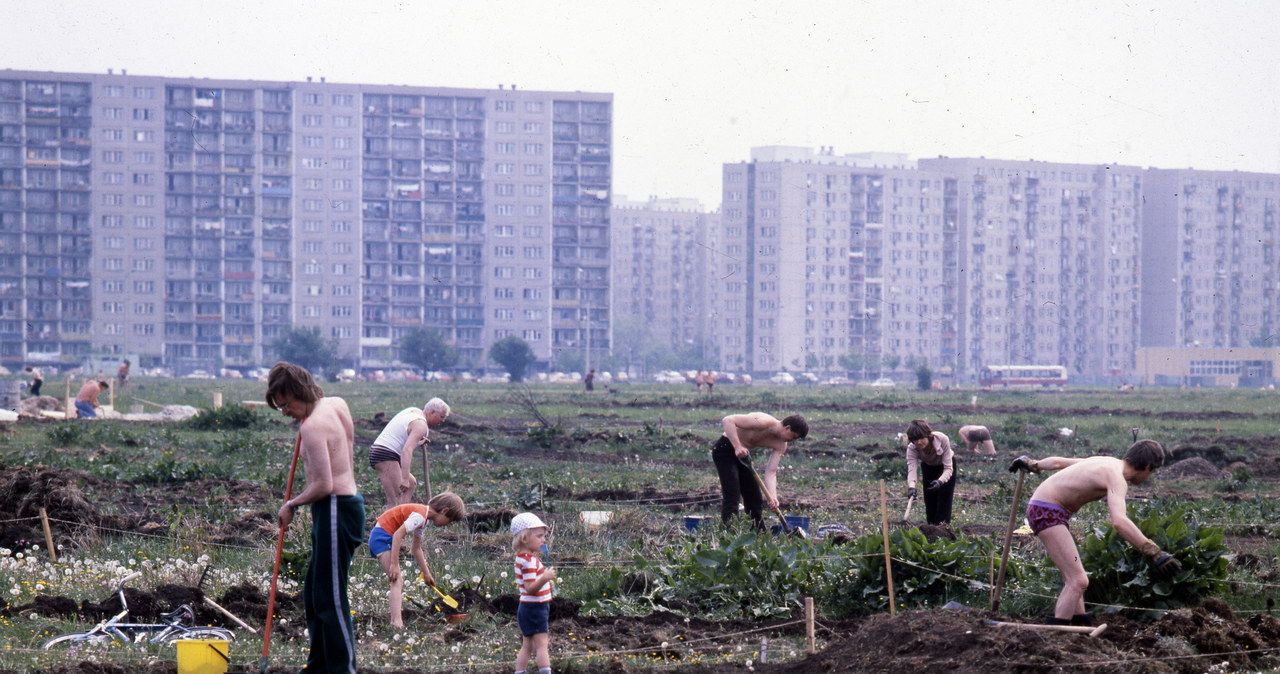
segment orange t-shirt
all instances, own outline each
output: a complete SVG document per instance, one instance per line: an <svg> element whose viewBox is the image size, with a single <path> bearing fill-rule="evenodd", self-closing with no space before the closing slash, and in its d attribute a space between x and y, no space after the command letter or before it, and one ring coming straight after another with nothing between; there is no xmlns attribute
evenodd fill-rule
<svg viewBox="0 0 1280 674"><path fill-rule="evenodd" d="M428 506L420 504L402 504L386 511L376 519L377 525L390 534L394 534L415 514L419 516L416 522L412 522L408 533L412 533L426 524Z"/></svg>

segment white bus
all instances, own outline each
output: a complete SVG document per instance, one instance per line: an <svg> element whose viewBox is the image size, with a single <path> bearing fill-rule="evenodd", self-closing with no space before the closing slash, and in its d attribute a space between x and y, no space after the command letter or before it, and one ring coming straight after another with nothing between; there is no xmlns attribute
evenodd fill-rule
<svg viewBox="0 0 1280 674"><path fill-rule="evenodd" d="M983 368L979 376L979 383L985 387L1011 386L1034 387L1063 387L1068 383L1067 367L1056 365L991 365Z"/></svg>

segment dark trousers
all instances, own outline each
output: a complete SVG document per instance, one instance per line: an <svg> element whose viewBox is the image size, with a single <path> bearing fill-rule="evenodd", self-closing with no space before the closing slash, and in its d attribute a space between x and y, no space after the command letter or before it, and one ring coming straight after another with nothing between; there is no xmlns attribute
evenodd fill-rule
<svg viewBox="0 0 1280 674"><path fill-rule="evenodd" d="M740 461L745 461L750 466L750 458L740 459L736 456L732 443L723 436L713 445L712 458L718 474L723 497L721 511L722 520L726 525L733 516L737 514L739 501L743 504L747 513L754 519L759 527L763 527L762 509L763 505L763 495L758 484L752 474Z"/></svg>
<svg viewBox="0 0 1280 674"><path fill-rule="evenodd" d="M30 390L32 396L39 396L40 394L41 387L43 383L43 379L37 379L33 381Z"/></svg>
<svg viewBox="0 0 1280 674"><path fill-rule="evenodd" d="M937 490L932 492L923 489L923 496L926 509L926 515L927 523L932 525L949 524L952 517L952 505L954 490L958 477L958 463L953 459L953 473L950 479ZM941 476L944 470L943 465L933 466L921 463L922 477L922 487L926 487Z"/></svg>
<svg viewBox="0 0 1280 674"><path fill-rule="evenodd" d="M311 639L310 650L304 672L340 672L346 674L356 674L356 641L347 593L349 568L353 553L363 541L364 509L362 496L330 496L312 504L312 553L303 588L306 621Z"/></svg>

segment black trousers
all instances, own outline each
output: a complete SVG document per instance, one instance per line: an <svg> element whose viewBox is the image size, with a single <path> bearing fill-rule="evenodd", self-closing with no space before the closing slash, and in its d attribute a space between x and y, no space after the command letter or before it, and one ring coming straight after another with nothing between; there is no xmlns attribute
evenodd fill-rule
<svg viewBox="0 0 1280 674"><path fill-rule="evenodd" d="M748 469L744 467L736 455L732 443L722 435L712 448L712 458L719 477L722 493L721 518L726 525L733 516L737 514L739 502L743 504L747 513L754 519L759 527L763 527L763 495L755 478ZM750 456L742 460L750 465Z"/></svg>
<svg viewBox="0 0 1280 674"><path fill-rule="evenodd" d="M40 395L40 392L43 381L42 379L37 379L33 381L30 391L33 397Z"/></svg>
<svg viewBox="0 0 1280 674"><path fill-rule="evenodd" d="M921 485L926 511L926 517L927 523L932 525L949 524L952 518L952 505L954 490L958 477L958 465L953 458L953 473L950 479L937 490L932 492L922 489L942 475L944 469L943 465L933 466L921 463L922 481Z"/></svg>

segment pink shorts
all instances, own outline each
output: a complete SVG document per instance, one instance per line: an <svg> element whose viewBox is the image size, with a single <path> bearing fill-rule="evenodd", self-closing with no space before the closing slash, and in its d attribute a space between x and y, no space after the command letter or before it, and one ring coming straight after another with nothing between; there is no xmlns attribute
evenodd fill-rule
<svg viewBox="0 0 1280 674"><path fill-rule="evenodd" d="M1072 514L1060 505L1038 500L1030 500L1026 512L1027 521L1034 534L1038 534L1045 529L1059 525L1068 526Z"/></svg>

